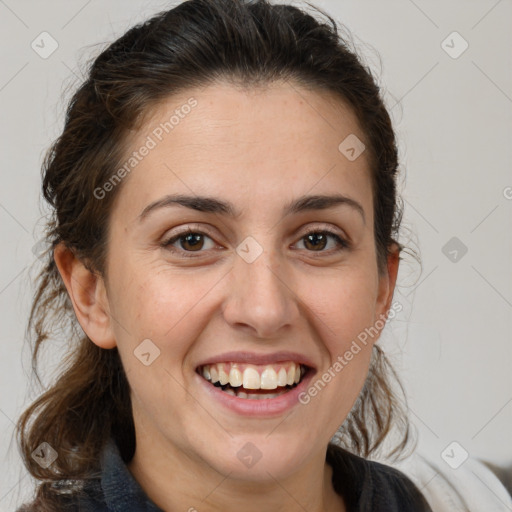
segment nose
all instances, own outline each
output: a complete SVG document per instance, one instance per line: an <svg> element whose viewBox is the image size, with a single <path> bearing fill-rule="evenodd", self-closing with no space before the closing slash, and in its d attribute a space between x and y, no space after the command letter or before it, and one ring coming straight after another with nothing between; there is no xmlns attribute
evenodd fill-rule
<svg viewBox="0 0 512 512"><path fill-rule="evenodd" d="M291 274L286 272L283 266L279 265L275 255L264 250L256 260L250 263L237 256L234 267L230 273L227 296L223 311L224 318L234 328L246 330L251 336L261 338L276 338L295 325L300 316L300 310L297 296Z"/></svg>

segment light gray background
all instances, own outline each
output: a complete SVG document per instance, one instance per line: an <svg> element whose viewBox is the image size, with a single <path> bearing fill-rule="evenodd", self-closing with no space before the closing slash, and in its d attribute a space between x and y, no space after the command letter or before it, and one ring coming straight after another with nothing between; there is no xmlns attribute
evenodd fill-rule
<svg viewBox="0 0 512 512"><path fill-rule="evenodd" d="M412 421L418 429L419 446L437 458L454 439L473 457L483 457L499 463L511 462L512 402L512 275L511 271L512 241L512 69L511 0L411 1L327 0L313 2L347 25L370 66L379 75L398 133L402 166L407 175L401 186L406 205L404 227L413 232L409 245L417 239L424 269L411 260L401 270L397 298L404 306L404 312L389 324L382 340L399 369L409 397ZM62 129L65 100L79 80L85 61L133 24L173 3L132 1L30 1L0 0L1 68L0 80L1 140L0 235L1 239L0 296L2 356L0 360L0 456L3 462L0 485L0 510L12 510L31 490L30 479L21 465L12 435L13 425L23 408L37 395L38 387L29 387L29 352L23 338L32 293L31 280L38 267L31 249L40 236L40 167L44 151ZM49 32L60 46L51 56L43 60L30 46L43 30ZM440 45L455 30L470 44L467 50L455 60ZM453 236L469 249L454 263L441 250ZM59 348L48 354L49 370L58 369ZM449 37L447 44L458 50L462 41Z"/></svg>

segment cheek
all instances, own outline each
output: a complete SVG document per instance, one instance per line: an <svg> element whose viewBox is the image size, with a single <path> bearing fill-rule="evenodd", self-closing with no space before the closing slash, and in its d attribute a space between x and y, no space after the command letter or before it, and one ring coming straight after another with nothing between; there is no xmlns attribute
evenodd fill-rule
<svg viewBox="0 0 512 512"><path fill-rule="evenodd" d="M220 277L205 274L201 277L193 278L185 272L171 272L158 266L129 265L125 263L117 268L113 275L112 284L112 296L115 307L111 309L113 319L112 323L120 355L132 392L132 398L140 410L145 410L148 415L158 417L164 399L170 407L186 403L190 398L184 390L186 378L183 368L190 350L203 331L207 322L211 320L211 313L206 310L208 294ZM176 428L179 414L175 413L161 418L162 423L168 423L167 428ZM139 349L144 341L150 354L147 367L138 356L143 352ZM145 340L151 340L156 349L150 344Z"/></svg>
<svg viewBox="0 0 512 512"><path fill-rule="evenodd" d="M340 279L340 284L336 283L308 295L308 304L315 307L315 329L320 339L327 357L322 369L315 374L301 401L306 405L308 413L304 417L312 429L318 422L318 418L322 418L320 423L333 434L344 421L352 408L366 380L374 342L368 333L373 323L375 311L375 292L370 279L354 275Z"/></svg>
<svg viewBox="0 0 512 512"><path fill-rule="evenodd" d="M123 340L127 331L138 338L152 338L162 341L166 334L172 338L171 332L189 322L183 322L199 304L201 300L215 284L216 278L210 274L201 276L188 274L182 271L172 271L164 267L132 264L117 268L113 281L114 297L112 314L126 329L117 330Z"/></svg>
<svg viewBox="0 0 512 512"><path fill-rule="evenodd" d="M309 288L304 296L308 298L305 303L317 319L316 324L322 332L322 338L332 356L336 356L345 351L352 341L357 339L359 335L372 325L375 317L377 291L373 274L367 269L352 269L342 272L334 278L323 280L316 288Z"/></svg>
<svg viewBox="0 0 512 512"><path fill-rule="evenodd" d="M307 295L307 304L314 312L315 329L320 339L327 357L324 368L314 376L305 401L309 399L312 413L307 418L323 417L326 425L331 425L334 431L343 421L351 409L364 384L369 367L374 340L369 333L374 323L377 293L375 276L370 267L357 269L353 267L345 272L339 272L335 278L326 281L320 286L310 289Z"/></svg>
<svg viewBox="0 0 512 512"><path fill-rule="evenodd" d="M197 338L203 327L201 321L208 322L208 316L204 310L208 296L219 280L219 275L206 272L202 275L194 274L178 269L172 270L161 265L133 264L129 265L125 263L114 271L112 280L113 298L111 310L113 319L113 326L120 351L132 350L145 339L151 339L162 352L172 348L172 358L183 356L192 340Z"/></svg>

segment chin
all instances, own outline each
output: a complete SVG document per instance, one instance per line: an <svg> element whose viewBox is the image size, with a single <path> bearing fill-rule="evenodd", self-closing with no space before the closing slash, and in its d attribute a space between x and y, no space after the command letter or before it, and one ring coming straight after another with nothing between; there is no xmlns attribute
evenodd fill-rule
<svg viewBox="0 0 512 512"><path fill-rule="evenodd" d="M207 461L221 473L235 479L248 482L258 482L285 479L298 470L305 462L309 454L304 451L304 447L313 446L309 441L297 438L296 442L290 443L290 435L285 439L274 433L266 433L258 435L246 435L230 439L230 445L220 447L219 451L222 455L216 457L215 461L211 460L211 451Z"/></svg>

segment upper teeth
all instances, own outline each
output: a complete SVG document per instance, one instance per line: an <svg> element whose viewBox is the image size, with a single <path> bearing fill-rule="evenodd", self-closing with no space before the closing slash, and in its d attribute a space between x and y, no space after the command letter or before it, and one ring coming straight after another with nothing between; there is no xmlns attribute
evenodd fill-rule
<svg viewBox="0 0 512 512"><path fill-rule="evenodd" d="M229 383L232 387L238 387L242 386L247 389L275 389L282 386L291 385L298 383L305 372L305 368L298 363L292 362L287 362L274 365L261 366L235 363L219 363L206 365L202 367L202 376L213 383L219 382L222 386Z"/></svg>

